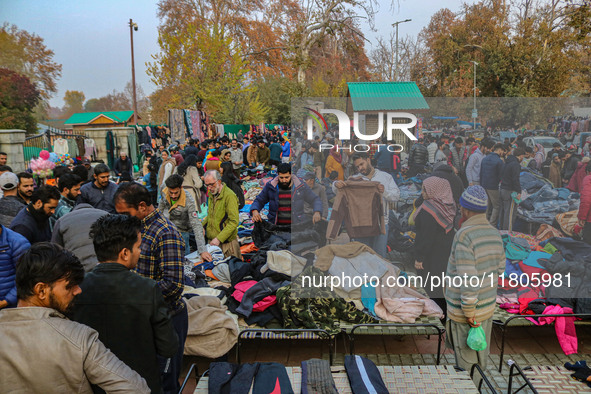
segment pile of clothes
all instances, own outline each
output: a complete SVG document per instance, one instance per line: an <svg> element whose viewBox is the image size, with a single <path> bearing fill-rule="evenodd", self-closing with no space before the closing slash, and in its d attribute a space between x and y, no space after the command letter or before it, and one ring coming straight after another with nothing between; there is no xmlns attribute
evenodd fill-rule
<svg viewBox="0 0 591 394"><path fill-rule="evenodd" d="M497 302L501 308L510 313L525 315L552 314L582 314L591 313L591 245L570 238L554 237L544 240L525 234L502 232L502 236L507 260L505 272L499 279ZM575 317L542 317L540 318L527 318L537 325L550 324L554 323L559 342L565 354L577 353L577 340L574 325Z"/></svg>
<svg viewBox="0 0 591 394"><path fill-rule="evenodd" d="M523 190L527 191L527 197L523 198L518 208L518 213L528 222L552 225L557 215L568 211L578 210L580 199L580 195L565 188L553 188L551 183L546 179L539 176L529 171L523 170L520 175L520 182Z"/></svg>

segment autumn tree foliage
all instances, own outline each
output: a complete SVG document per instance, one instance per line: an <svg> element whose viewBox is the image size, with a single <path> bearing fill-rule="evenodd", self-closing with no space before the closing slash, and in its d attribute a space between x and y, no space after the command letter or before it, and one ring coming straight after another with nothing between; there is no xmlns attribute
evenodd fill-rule
<svg viewBox="0 0 591 394"><path fill-rule="evenodd" d="M33 115L33 111L41 96L35 85L25 76L11 70L4 68L0 68L0 129L20 129L25 130L30 133L34 133L37 129L35 117Z"/></svg>
<svg viewBox="0 0 591 394"><path fill-rule="evenodd" d="M17 26L6 23L0 27L0 67L8 69L25 76L34 84L40 95L41 101L46 102L57 90L56 81L61 75L62 66L53 60L54 52L46 47L42 38L35 34L32 34L24 30L20 30Z"/></svg>

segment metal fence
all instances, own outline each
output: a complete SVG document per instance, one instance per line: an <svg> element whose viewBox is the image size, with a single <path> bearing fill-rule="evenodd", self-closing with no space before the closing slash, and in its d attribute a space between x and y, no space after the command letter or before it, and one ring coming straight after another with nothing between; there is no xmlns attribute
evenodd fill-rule
<svg viewBox="0 0 591 394"><path fill-rule="evenodd" d="M86 136L79 134L75 134L59 133L48 129L45 133L39 135L28 137L25 140L23 147L24 159L26 167L28 168L31 160L38 158L41 151L46 150L53 153L53 147L55 140L60 138L65 139L84 139Z"/></svg>

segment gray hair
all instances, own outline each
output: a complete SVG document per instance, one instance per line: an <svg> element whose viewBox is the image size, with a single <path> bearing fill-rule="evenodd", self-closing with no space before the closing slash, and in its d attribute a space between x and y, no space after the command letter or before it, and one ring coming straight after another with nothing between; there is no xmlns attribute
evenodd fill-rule
<svg viewBox="0 0 591 394"><path fill-rule="evenodd" d="M214 177L216 181L222 180L221 179L221 175L219 171L215 170L208 170L204 175L204 179L208 177Z"/></svg>

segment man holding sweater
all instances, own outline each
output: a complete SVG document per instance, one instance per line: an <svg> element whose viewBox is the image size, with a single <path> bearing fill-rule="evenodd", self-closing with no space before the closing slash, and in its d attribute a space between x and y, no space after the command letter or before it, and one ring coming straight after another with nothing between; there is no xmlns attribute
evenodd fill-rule
<svg viewBox="0 0 591 394"><path fill-rule="evenodd" d="M446 272L451 284L445 286L445 297L447 305L446 340L448 346L454 349L457 366L466 370L476 363L485 369L490 349L492 321L496 303L498 276L505 271L505 254L500 233L488 221L485 214L487 207L487 192L480 186L469 186L460 198L460 207L463 223L454 238ZM481 351L476 351L467 346L467 339L470 328L482 326L486 335L487 348Z"/></svg>

